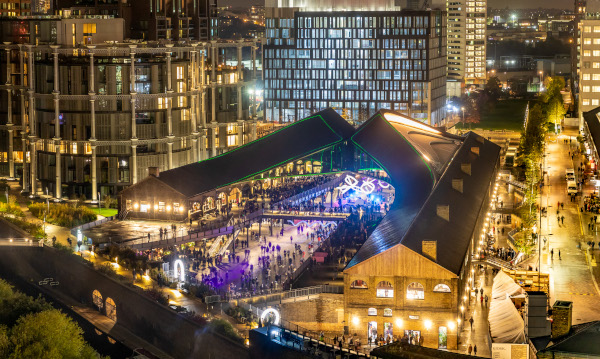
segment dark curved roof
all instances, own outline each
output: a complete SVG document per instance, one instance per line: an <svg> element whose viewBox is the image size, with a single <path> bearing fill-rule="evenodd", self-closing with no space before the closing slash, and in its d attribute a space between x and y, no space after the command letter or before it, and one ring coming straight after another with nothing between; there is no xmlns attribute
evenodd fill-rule
<svg viewBox="0 0 600 359"><path fill-rule="evenodd" d="M237 182L269 169L305 156L342 141L350 137L354 132L354 128L333 109L326 109L300 121L294 123L279 130L226 153L200 162L190 164L160 173L158 179L184 195L190 197Z"/></svg>
<svg viewBox="0 0 600 359"><path fill-rule="evenodd" d="M395 199L389 211L371 235L348 264L347 268L351 267L400 243L423 204L428 197L435 182L434 174L428 163L424 160L411 143L384 118L382 113L379 113L362 125L351 138L352 142L362 149L384 168L390 177L390 183L395 187Z"/></svg>
<svg viewBox="0 0 600 359"><path fill-rule="evenodd" d="M401 244L422 255L422 240L437 240L437 258L432 260L455 274L459 274L481 211L486 202L487 190L495 178L495 172L501 148L471 131L463 138L444 133L432 134L426 130L422 131L407 125L389 122L385 118L386 111L381 111L356 131L351 140L381 164L388 174L395 189L395 200L387 214L349 263L346 268L352 267L397 245ZM437 205L450 205L450 221L445 220L437 215ZM429 134L434 145L429 147L415 142L423 138L424 134ZM453 189L452 184L453 179L463 179L463 193ZM447 159L443 166L432 168L433 156ZM461 166L464 162L471 165L471 175L462 171ZM440 152L436 154L424 151L434 151L435 143L444 143ZM479 147L479 156L472 151L473 147Z"/></svg>

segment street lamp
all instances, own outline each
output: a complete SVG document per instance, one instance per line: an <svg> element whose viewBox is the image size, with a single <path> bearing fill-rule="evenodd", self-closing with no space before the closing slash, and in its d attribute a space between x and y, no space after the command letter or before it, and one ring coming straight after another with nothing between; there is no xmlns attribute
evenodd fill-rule
<svg viewBox="0 0 600 359"><path fill-rule="evenodd" d="M462 108L461 106L462 115L462 119L463 125L464 127L465 121L464 115L465 109L464 105Z"/></svg>

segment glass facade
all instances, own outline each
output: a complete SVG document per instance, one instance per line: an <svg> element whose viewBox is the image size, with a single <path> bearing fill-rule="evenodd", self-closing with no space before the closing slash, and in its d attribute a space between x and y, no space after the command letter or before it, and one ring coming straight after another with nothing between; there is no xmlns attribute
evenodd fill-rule
<svg viewBox="0 0 600 359"><path fill-rule="evenodd" d="M264 47L264 65L266 119L270 121L289 122L304 118L315 112L328 107L334 108L345 118L356 123L363 122L380 109L396 110L427 123L436 124L442 120L445 99L446 69L446 24L442 11L403 11L340 12L295 12L293 18L266 18L267 43Z"/></svg>

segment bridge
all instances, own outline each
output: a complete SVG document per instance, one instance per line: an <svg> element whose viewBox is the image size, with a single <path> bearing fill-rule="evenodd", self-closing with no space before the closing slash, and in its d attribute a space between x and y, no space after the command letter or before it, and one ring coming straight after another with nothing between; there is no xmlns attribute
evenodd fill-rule
<svg viewBox="0 0 600 359"><path fill-rule="evenodd" d="M473 263L477 264L481 264L488 265L497 269L503 269L514 270L515 266L510 263L495 257L492 257L478 258L475 256L473 256Z"/></svg>
<svg viewBox="0 0 600 359"><path fill-rule="evenodd" d="M263 218L277 219L298 220L305 220L328 221L343 221L347 219L352 213L338 212L330 212L308 211L294 211L272 210L265 210L262 215Z"/></svg>

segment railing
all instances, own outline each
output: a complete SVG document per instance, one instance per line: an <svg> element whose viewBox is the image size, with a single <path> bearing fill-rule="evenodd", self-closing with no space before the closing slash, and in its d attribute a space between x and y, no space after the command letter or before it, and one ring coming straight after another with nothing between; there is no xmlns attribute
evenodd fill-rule
<svg viewBox="0 0 600 359"><path fill-rule="evenodd" d="M344 291L343 286L334 286L325 284L316 286L294 289L286 291L269 291L269 293L249 295L245 297L242 295L237 299L239 299L238 303L254 302L260 299L263 306L269 303L279 303L283 300L304 297L308 297L312 295L317 295L322 293L339 294L343 294Z"/></svg>
<svg viewBox="0 0 600 359"><path fill-rule="evenodd" d="M310 357L315 358L331 357L333 355L339 354L342 358L347 357L354 356L369 358L371 353L361 348L357 350L350 348L347 343L342 343L341 348L333 338L325 337L320 338L318 333L314 332L282 319L279 325L267 324L268 329L267 334L272 341L301 352ZM327 352L326 356L322 355Z"/></svg>
<svg viewBox="0 0 600 359"><path fill-rule="evenodd" d="M71 229L71 234L76 237L79 230L83 230L95 227L101 224L111 221L116 217L114 216L110 216L112 217L106 217L100 220L83 224L79 226L77 226Z"/></svg>

